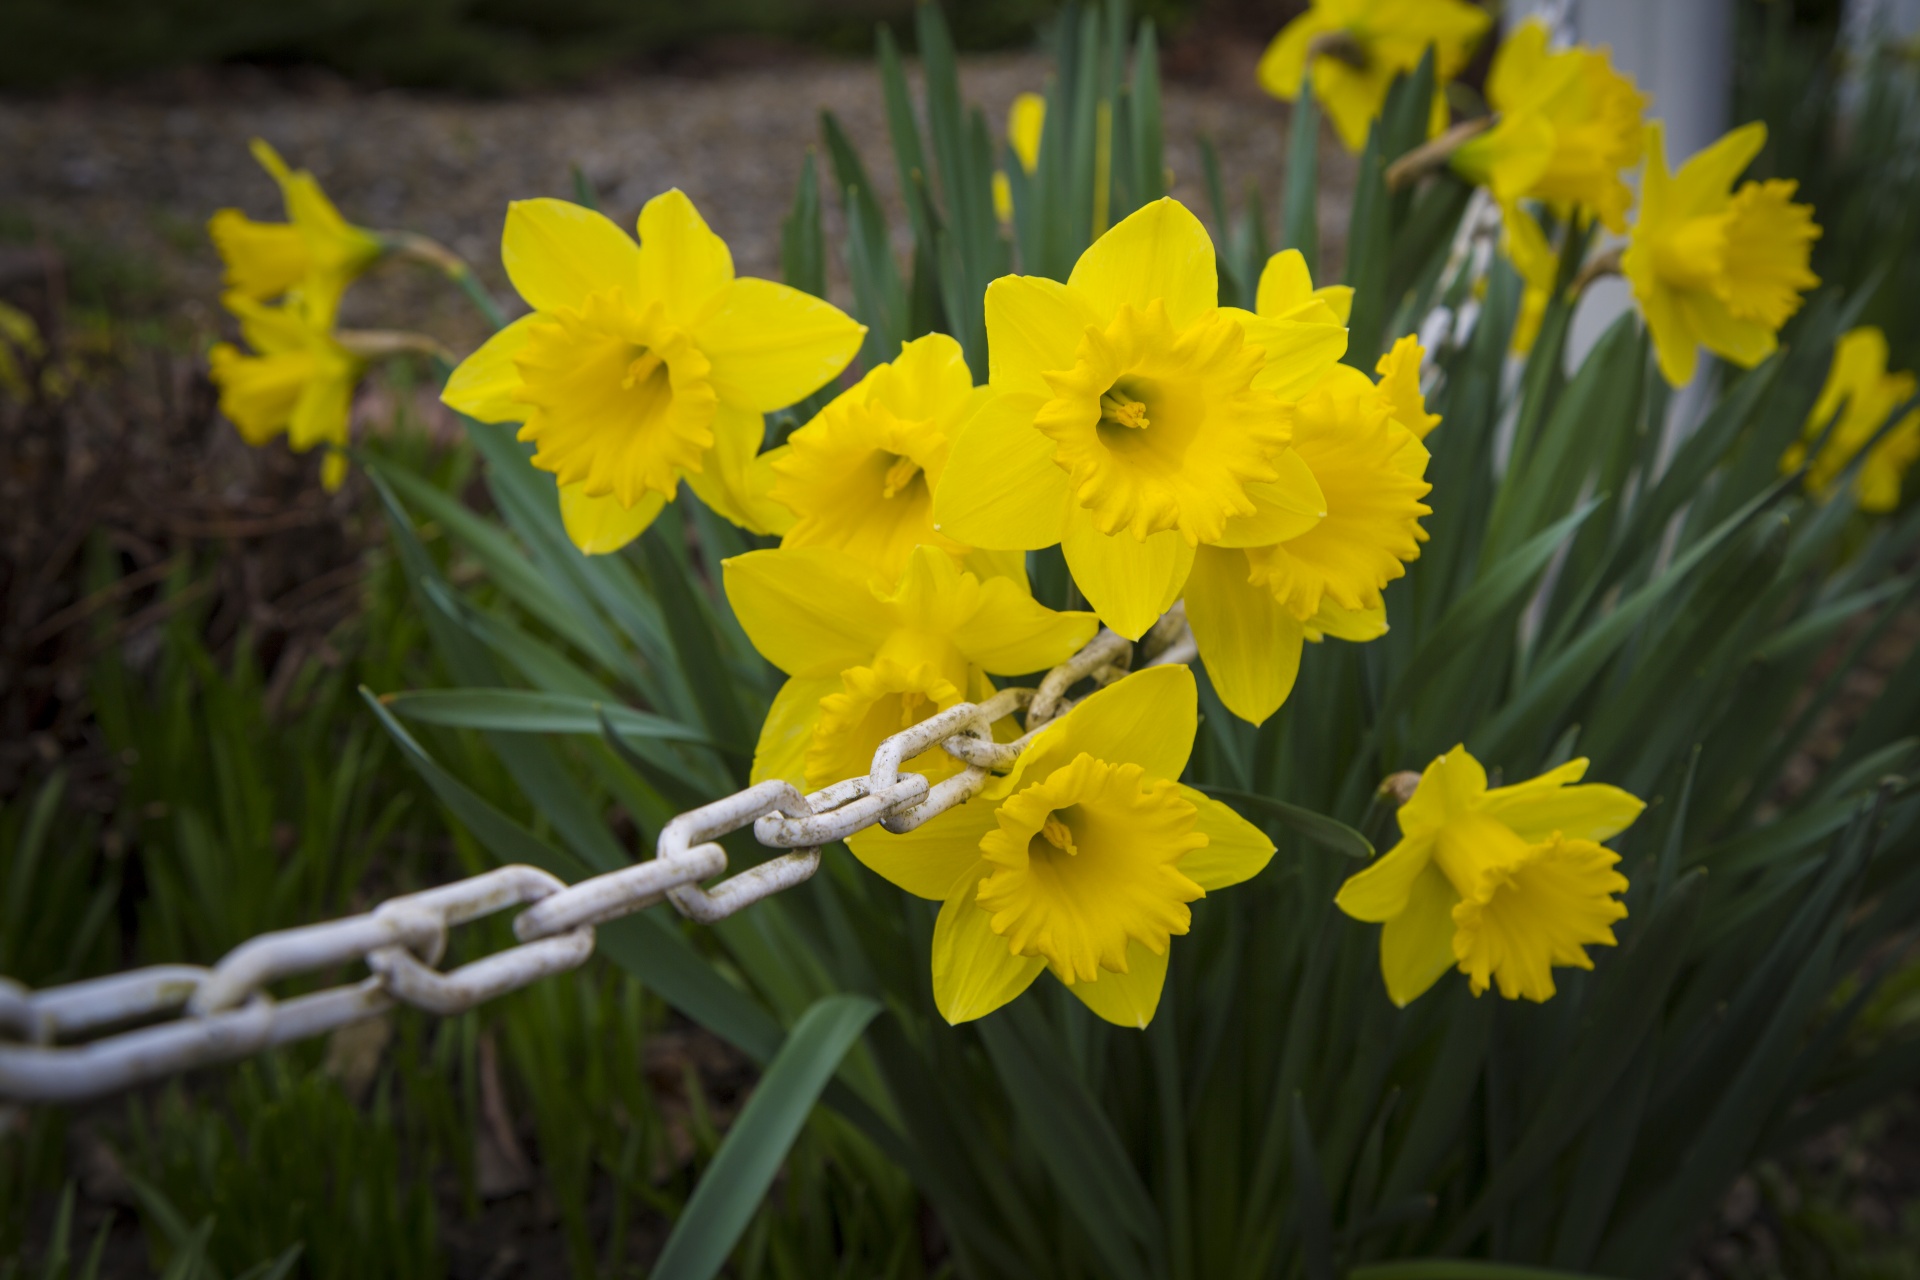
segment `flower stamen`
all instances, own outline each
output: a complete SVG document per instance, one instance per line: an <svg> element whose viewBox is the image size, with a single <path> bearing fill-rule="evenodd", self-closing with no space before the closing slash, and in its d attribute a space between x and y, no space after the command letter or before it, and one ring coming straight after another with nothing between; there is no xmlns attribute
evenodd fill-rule
<svg viewBox="0 0 1920 1280"><path fill-rule="evenodd" d="M1100 426L1114 426L1144 430L1150 426L1146 404L1116 390L1110 390L1100 397Z"/></svg>
<svg viewBox="0 0 1920 1280"><path fill-rule="evenodd" d="M921 464L909 456L901 455L896 457L887 470L883 482L882 499L892 499L907 489L922 470Z"/></svg>

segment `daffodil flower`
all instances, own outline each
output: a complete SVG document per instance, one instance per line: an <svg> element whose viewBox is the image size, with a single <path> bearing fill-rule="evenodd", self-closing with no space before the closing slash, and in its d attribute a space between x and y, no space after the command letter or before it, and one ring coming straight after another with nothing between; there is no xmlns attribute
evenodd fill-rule
<svg viewBox="0 0 1920 1280"><path fill-rule="evenodd" d="M1522 296L1510 345L1513 352L1523 355L1531 351L1559 279L1560 257L1548 241L1545 232L1532 214L1514 201L1501 205L1502 223L1501 247L1521 279Z"/></svg>
<svg viewBox="0 0 1920 1280"><path fill-rule="evenodd" d="M1824 386L1806 422L1802 439L1789 448L1780 463L1783 475L1798 469L1832 421L1832 432L1809 468L1806 484L1813 493L1827 498L1839 477L1896 409L1916 393L1916 377L1910 372L1888 372L1888 342L1880 328L1864 325L1840 336ZM1853 484L1854 499L1861 510L1876 513L1890 512L1899 506L1903 475L1920 456L1920 409L1908 413L1868 451Z"/></svg>
<svg viewBox="0 0 1920 1280"><path fill-rule="evenodd" d="M787 444L758 459L773 475L771 498L794 514L781 542L783 547L825 546L840 549L873 566L886 580L898 579L915 547L927 543L964 559L972 549L934 530L932 501L960 427L992 393L985 387L975 387L958 342L945 334L931 334L905 344L896 360L875 367L790 436ZM1006 575L1024 582L1023 557L984 552L972 562L982 576Z"/></svg>
<svg viewBox="0 0 1920 1280"><path fill-rule="evenodd" d="M1649 124L1648 155L1640 212L1621 263L1646 319L1662 373L1674 387L1691 382L1701 346L1742 367L1754 367L1775 350L1779 328L1798 310L1802 294L1820 282L1809 266L1812 242L1820 235L1809 205L1792 203L1797 184L1787 180L1748 181L1735 190L1733 183L1766 143L1766 127L1757 121L1732 131L1669 174L1659 121Z"/></svg>
<svg viewBox="0 0 1920 1280"><path fill-rule="evenodd" d="M1163 199L1143 207L1101 236L1078 260L1067 283L1014 275L993 281L985 298L992 397L963 429L934 498L936 530L974 547L1027 551L1060 543L1075 581L1103 622L1125 636L1138 637L1179 597L1198 545L1227 538L1230 521L1249 517L1264 541L1299 532L1318 520L1323 502L1311 475L1290 447L1285 404L1311 390L1345 350L1345 331L1323 300L1281 319L1218 306L1214 249L1198 219L1176 201Z"/></svg>
<svg viewBox="0 0 1920 1280"><path fill-rule="evenodd" d="M1417 522L1430 509L1419 500L1430 488L1423 478L1429 455L1421 440L1440 420L1426 411L1418 377L1424 353L1416 337L1406 336L1378 361L1378 385L1348 366L1336 365L1313 391L1289 408L1294 451L1311 471L1322 495L1324 517L1285 538L1261 539L1256 521L1231 521L1225 544L1199 547L1184 593L1187 620L1216 691L1230 711L1254 723L1261 723L1283 704L1297 677L1303 644L1333 637L1358 643L1376 638L1388 629L1381 589L1404 573L1403 562L1417 557L1425 534ZM1263 273L1258 304L1262 315L1292 314L1318 295L1299 253L1276 254ZM1344 310L1347 298L1329 298Z"/></svg>
<svg viewBox="0 0 1920 1280"><path fill-rule="evenodd" d="M1442 87L1463 69L1493 20L1486 10L1465 0L1313 0L1310 8L1285 26L1262 55L1257 73L1265 91L1288 102L1297 98L1310 68L1314 92L1347 150L1358 153L1364 146L1371 123L1380 114L1395 78L1415 70L1430 45L1435 51L1435 91L1429 130L1436 134L1446 127L1447 110Z"/></svg>
<svg viewBox="0 0 1920 1280"><path fill-rule="evenodd" d="M1634 823L1645 804L1619 787L1578 784L1589 762L1578 758L1522 784L1489 789L1484 768L1461 745L1429 764L1412 796L1397 814L1403 838L1372 866L1346 880L1335 903L1356 920L1384 923L1380 958L1389 996L1401 1007L1421 995L1452 965L1468 976L1475 996L1497 983L1502 996L1543 1002L1555 993L1553 966L1593 968L1584 947L1616 944L1611 926L1627 914L1615 895L1625 892L1629 882L1614 869L1619 856L1600 844Z"/></svg>
<svg viewBox="0 0 1920 1280"><path fill-rule="evenodd" d="M1036 171L1045 117L1046 105L1044 97L1031 91L1016 96L1010 108L1007 127L1007 140L1024 173L1031 174ZM1011 185L1004 171L995 169L992 180L992 196L996 215L1001 223L1011 223L1014 211Z"/></svg>
<svg viewBox="0 0 1920 1280"><path fill-rule="evenodd" d="M761 533L784 514L752 481L752 463L764 435L763 414L800 400L839 373L856 352L865 329L823 300L768 280L735 277L730 252L681 191L672 190L648 202L639 217L639 244L598 212L552 198L512 203L502 242L508 278L534 311L501 331L455 369L441 398L454 409L487 422L523 422L519 437L537 444L533 464L556 475L568 530L583 552L611 551L638 535L674 495L682 477L716 513Z"/></svg>
<svg viewBox="0 0 1920 1280"><path fill-rule="evenodd" d="M1647 101L1630 79L1613 69L1606 51L1587 48L1551 51L1546 24L1533 19L1521 24L1498 49L1487 82L1487 99L1498 115L1494 127L1463 144L1450 158L1454 169L1469 180L1484 185L1503 206L1524 199L1542 200L1564 220L1585 210L1612 232L1623 233L1634 195L1622 176L1641 162L1644 134L1642 117Z"/></svg>
<svg viewBox="0 0 1920 1280"><path fill-rule="evenodd" d="M1191 754L1197 723L1197 688L1186 666L1161 666L1139 671L1088 697L1034 735L1010 771L957 809L903 836L872 829L851 836L848 846L867 867L912 894L941 902L930 962L937 1008L953 1024L985 1016L1020 995L1047 968L1098 1016L1117 1025L1145 1028L1155 1011L1165 981L1171 938L1189 932L1192 901L1255 876L1274 853L1272 841L1228 807L1177 781Z"/></svg>
<svg viewBox="0 0 1920 1280"><path fill-rule="evenodd" d="M262 446L284 431L293 450L303 452L317 445L333 445L322 464L323 483L329 491L337 489L345 478L346 458L339 450L348 442L352 396L365 363L334 337L329 316L319 316L312 304L298 300L271 307L238 294L229 294L222 303L237 317L252 355L227 342L214 345L209 354L211 376L219 390L220 409L250 445Z"/></svg>
<svg viewBox="0 0 1920 1280"><path fill-rule="evenodd" d="M1090 640L1098 624L1086 613L1057 613L1035 602L1023 587L1004 577L983 580L959 568L947 552L927 545L915 550L899 578L877 576L870 566L826 546L751 552L723 562L725 589L739 622L758 651L790 677L778 694L762 729L753 764L753 781L777 778L815 788L867 773L880 741L960 702L992 696L988 674L1020 674L1052 668ZM959 762L936 747L902 766L936 780L958 771Z"/></svg>
<svg viewBox="0 0 1920 1280"><path fill-rule="evenodd" d="M267 302L298 289L315 316L330 322L346 287L382 254L382 242L373 234L346 222L310 172L291 170L269 144L257 138L250 143L253 156L280 186L289 222L260 223L232 208L218 210L208 222L208 231L226 266L226 285L232 294L257 302Z"/></svg>

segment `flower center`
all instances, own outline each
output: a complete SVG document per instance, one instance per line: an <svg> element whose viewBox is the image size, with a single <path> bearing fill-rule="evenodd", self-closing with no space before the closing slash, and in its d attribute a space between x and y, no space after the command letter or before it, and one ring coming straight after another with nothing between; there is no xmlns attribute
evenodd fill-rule
<svg viewBox="0 0 1920 1280"><path fill-rule="evenodd" d="M1723 275L1727 246L1727 214L1689 218L1659 242L1656 257L1657 271L1672 287L1686 290L1711 291Z"/></svg>
<svg viewBox="0 0 1920 1280"><path fill-rule="evenodd" d="M882 489L882 498L890 500L902 493L917 479L922 475L922 466L910 456L895 456L885 473Z"/></svg>
<svg viewBox="0 0 1920 1280"><path fill-rule="evenodd" d="M817 788L871 771L873 754L884 739L962 701L961 688L932 661L906 662L882 655L869 667L854 667L842 673L842 691L821 698L819 718L807 750L805 770L809 786ZM958 771L961 763L936 747L903 764L903 770L922 773L935 782Z"/></svg>
<svg viewBox="0 0 1920 1280"><path fill-rule="evenodd" d="M1242 329L1227 313L1214 310L1183 329L1175 329L1158 300L1142 311L1124 304L1104 328L1088 326L1071 369L1045 374L1055 394L1035 416L1035 428L1055 440L1054 462L1069 473L1075 499L1102 534L1127 532L1140 539L1177 528L1190 544L1218 539L1230 516L1251 514L1256 507L1245 486L1278 478L1271 459L1288 441L1288 430L1280 402L1251 385L1267 363L1264 349L1246 345Z"/></svg>
<svg viewBox="0 0 1920 1280"><path fill-rule="evenodd" d="M1196 810L1169 780L1148 780L1140 765L1114 765L1081 752L1072 762L1007 798L997 812L998 827L982 838L980 849L993 872L980 883L976 902L991 915L990 929L1005 938L1012 954L1043 957L1063 982L1096 981L1101 971L1127 973L1130 941L1164 955L1170 936L1188 931L1191 903L1205 892L1178 869L1182 857L1208 842L1195 828Z"/></svg>

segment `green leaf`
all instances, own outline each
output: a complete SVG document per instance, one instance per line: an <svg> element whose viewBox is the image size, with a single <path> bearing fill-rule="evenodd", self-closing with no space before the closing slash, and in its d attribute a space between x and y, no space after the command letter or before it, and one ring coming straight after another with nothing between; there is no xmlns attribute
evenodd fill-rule
<svg viewBox="0 0 1920 1280"><path fill-rule="evenodd" d="M701 743L708 741L700 733L668 719L616 703L611 705L596 700L523 690L465 689L410 691L385 695L379 700L398 715L424 723L520 733L600 734L603 716L623 736Z"/></svg>
<svg viewBox="0 0 1920 1280"><path fill-rule="evenodd" d="M1301 1266L1307 1280L1335 1280L1331 1212L1302 1095L1297 1090L1290 1099L1294 1214L1299 1234Z"/></svg>
<svg viewBox="0 0 1920 1280"><path fill-rule="evenodd" d="M1303 254L1311 272L1318 270L1317 180L1320 116L1309 70L1292 105L1281 214L1281 233L1283 247L1298 249Z"/></svg>
<svg viewBox="0 0 1920 1280"><path fill-rule="evenodd" d="M820 297L826 295L826 262L818 179L813 151L809 149L804 157L793 205L782 225L781 258L783 279L789 286Z"/></svg>
<svg viewBox="0 0 1920 1280"><path fill-rule="evenodd" d="M1423 1259L1370 1264L1354 1268L1348 1274L1347 1280L1600 1280L1588 1274L1465 1259Z"/></svg>
<svg viewBox="0 0 1920 1280"><path fill-rule="evenodd" d="M1277 799L1240 790L1202 783L1197 789L1238 809L1280 822L1301 837L1349 858L1364 861L1372 859L1376 853L1373 846L1359 831L1335 819Z"/></svg>
<svg viewBox="0 0 1920 1280"><path fill-rule="evenodd" d="M837 995L818 1000L798 1021L773 1059L696 1187L650 1274L656 1280L708 1280L717 1275L773 1182L795 1139L840 1063L881 1007L876 1002L861 996Z"/></svg>

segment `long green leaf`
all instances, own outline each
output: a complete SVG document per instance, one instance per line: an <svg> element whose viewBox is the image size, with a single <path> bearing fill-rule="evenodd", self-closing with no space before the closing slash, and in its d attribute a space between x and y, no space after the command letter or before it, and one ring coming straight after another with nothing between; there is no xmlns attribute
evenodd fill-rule
<svg viewBox="0 0 1920 1280"><path fill-rule="evenodd" d="M706 738L697 731L670 720L617 703L611 705L590 699L516 689L454 689L412 691L385 695L379 700L397 714L423 723L521 733L600 734L603 715L622 735L706 744Z"/></svg>
<svg viewBox="0 0 1920 1280"><path fill-rule="evenodd" d="M1358 831L1344 823L1308 809L1273 798L1231 788L1202 784L1198 789L1239 809L1278 821L1305 839L1349 858L1364 861L1373 858L1375 851L1371 843Z"/></svg>

